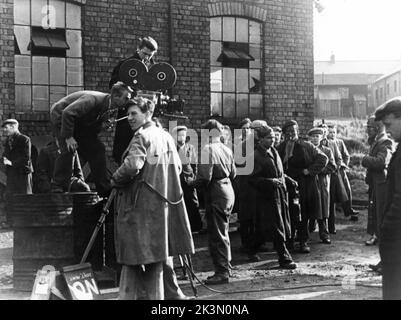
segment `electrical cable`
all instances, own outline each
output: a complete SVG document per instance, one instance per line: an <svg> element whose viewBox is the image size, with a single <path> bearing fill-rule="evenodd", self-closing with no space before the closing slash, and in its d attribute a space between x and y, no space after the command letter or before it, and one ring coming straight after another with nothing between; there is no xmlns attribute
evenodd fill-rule
<svg viewBox="0 0 401 320"><path fill-rule="evenodd" d="M208 290L216 293L223 294L251 293L253 292L274 291L282 291L302 289L322 287L340 287L344 285L343 283L324 283L309 285L295 286L283 288L268 288L252 289L244 290L226 291L218 290L211 288L202 282L196 275L192 269L188 265L184 260L184 264L188 272L192 274L193 277L197 280L200 285L204 287ZM355 283L351 285L362 287L373 288L381 288L381 285L371 285L359 283Z"/></svg>

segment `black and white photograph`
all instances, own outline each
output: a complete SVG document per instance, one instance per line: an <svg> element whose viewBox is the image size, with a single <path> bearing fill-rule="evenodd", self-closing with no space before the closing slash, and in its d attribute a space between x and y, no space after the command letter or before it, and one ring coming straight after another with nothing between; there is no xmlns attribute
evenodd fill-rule
<svg viewBox="0 0 401 320"><path fill-rule="evenodd" d="M256 319L255 303L268 307L271 303L262 300L401 300L401 149L401 81L400 0L0 0L0 300L141 300L136 315L144 319L191 318L200 315L210 318L231 317Z"/></svg>

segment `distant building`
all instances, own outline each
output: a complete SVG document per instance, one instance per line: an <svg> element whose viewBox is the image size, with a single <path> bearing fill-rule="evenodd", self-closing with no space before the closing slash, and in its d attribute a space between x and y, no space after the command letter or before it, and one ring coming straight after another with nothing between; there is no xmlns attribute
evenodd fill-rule
<svg viewBox="0 0 401 320"><path fill-rule="evenodd" d="M315 61L314 80L315 117L320 118L352 118L350 117L365 118L373 107L370 103L371 99L370 85L378 78L401 65L401 60L377 61L336 61L333 53L329 61Z"/></svg>
<svg viewBox="0 0 401 320"><path fill-rule="evenodd" d="M398 68L393 70L393 71L386 74L375 80L371 86L371 104L370 102L371 108L371 113L379 106L389 99L401 95L401 62Z"/></svg>

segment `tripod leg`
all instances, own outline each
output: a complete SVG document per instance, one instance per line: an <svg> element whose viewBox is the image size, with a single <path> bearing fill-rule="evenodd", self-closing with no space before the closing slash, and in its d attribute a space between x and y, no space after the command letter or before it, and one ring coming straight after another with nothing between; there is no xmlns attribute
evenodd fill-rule
<svg viewBox="0 0 401 320"><path fill-rule="evenodd" d="M182 280L186 280L188 279L185 266L184 262L181 256L182 255L178 255L178 256L180 263L183 274L179 279Z"/></svg>
<svg viewBox="0 0 401 320"><path fill-rule="evenodd" d="M191 258L189 254L186 254L184 257L185 265L188 269L189 278L192 289L195 297L197 297L197 291L196 287L194 283L193 274L194 273L193 270Z"/></svg>

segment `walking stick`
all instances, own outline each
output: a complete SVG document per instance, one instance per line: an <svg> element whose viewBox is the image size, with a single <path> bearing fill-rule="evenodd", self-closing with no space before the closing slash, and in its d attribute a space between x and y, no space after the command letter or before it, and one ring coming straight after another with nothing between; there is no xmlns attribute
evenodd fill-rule
<svg viewBox="0 0 401 320"><path fill-rule="evenodd" d="M118 191L114 188L113 188L109 196L107 201L102 210L102 213L97 223L93 233L87 246L80 262L80 264L84 263L87 258L96 238L97 235L104 222L106 217L109 212L109 208L117 192Z"/></svg>

